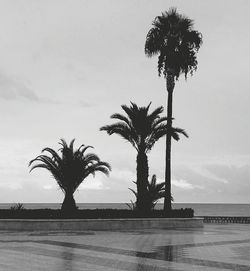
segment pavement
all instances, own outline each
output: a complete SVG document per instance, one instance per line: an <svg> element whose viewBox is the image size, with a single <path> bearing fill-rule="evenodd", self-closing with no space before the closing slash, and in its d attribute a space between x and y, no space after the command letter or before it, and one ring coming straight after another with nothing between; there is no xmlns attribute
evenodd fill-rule
<svg viewBox="0 0 250 271"><path fill-rule="evenodd" d="M55 271L75 271L82 270L97 271L101 270L108 271L117 271L121 270L138 271L190 271L201 270L208 271L241 270L250 270L250 224L205 224L204 228L196 229L186 229L164 230L155 229L128 231L52 231L30 232L0 231L0 270L7 270L34 271L38 270Z"/></svg>

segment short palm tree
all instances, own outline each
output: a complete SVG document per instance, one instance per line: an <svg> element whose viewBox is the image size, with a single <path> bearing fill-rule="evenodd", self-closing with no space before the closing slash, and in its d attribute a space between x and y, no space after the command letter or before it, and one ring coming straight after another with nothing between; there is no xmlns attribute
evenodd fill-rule
<svg viewBox="0 0 250 271"><path fill-rule="evenodd" d="M158 201L165 196L165 182L157 183L157 179L155 173L152 177L150 183L148 180L147 187L147 202L148 208L149 210L153 210ZM130 188L129 188L135 196L137 198L138 195L136 191ZM131 205L127 205L132 209L133 209L134 204L131 200ZM171 201L173 201L173 199L171 196ZM137 183L135 182L134 182L135 184Z"/></svg>
<svg viewBox="0 0 250 271"><path fill-rule="evenodd" d="M119 121L113 124L104 126L99 129L105 131L110 135L114 134L118 134L127 141L130 142L137 152L137 178L136 182L138 195L137 196L136 206L137 210L144 211L148 211L147 205L145 204L147 196L147 186L149 170L147 154L152 148L158 139L165 135L167 131L166 122L166 118L159 117L163 111L163 107L156 108L153 112L149 113L149 110L151 103L145 107L139 107L134 103L131 102L130 106L123 105L121 106L127 115L127 116L120 114L114 114L110 117L113 119L118 119ZM182 133L186 135L185 131L181 129L177 131L173 129L171 132L173 136L177 139L178 133Z"/></svg>
<svg viewBox="0 0 250 271"><path fill-rule="evenodd" d="M85 153L88 148L93 148L90 146L86 146L82 145L76 150L74 150L74 140L72 140L68 146L65 140L61 139L59 143L62 147L58 150L61 152L61 156L54 150L50 148L44 148L41 152L46 152L51 155L39 155L34 159L30 161L29 166L31 166L35 162L39 162L32 166L30 171L36 168L44 168L48 170L52 175L57 182L62 191L64 192L65 196L61 209L64 211L69 212L76 210L76 204L73 195L79 186L84 180L87 177L91 174L95 175L94 174L99 171L107 175L108 175L111 168L109 164L101 161L97 155L93 153Z"/></svg>
<svg viewBox="0 0 250 271"><path fill-rule="evenodd" d="M153 26L149 31L146 38L145 49L145 54L149 57L156 55L158 55L158 70L159 76L163 75L166 79L166 86L168 94L167 109L167 122L168 130L172 130L172 106L173 92L176 82L181 74L185 74L185 79L190 72L191 76L197 68L197 59L196 55L202 43L202 35L193 29L193 21L189 19L189 18L178 13L175 8L171 8L169 11L162 13L162 15L155 18L152 24ZM164 210L171 210L171 202L170 198L171 192L171 136L169 132L166 137L166 165L165 172L166 192L164 204Z"/></svg>
<svg viewBox="0 0 250 271"><path fill-rule="evenodd" d="M153 175L151 179L151 182L148 182L148 188L147 186L149 202L150 205L150 209L154 209L155 205L157 204L158 200L164 197L165 195L165 182L158 183L156 182L157 180L156 175Z"/></svg>

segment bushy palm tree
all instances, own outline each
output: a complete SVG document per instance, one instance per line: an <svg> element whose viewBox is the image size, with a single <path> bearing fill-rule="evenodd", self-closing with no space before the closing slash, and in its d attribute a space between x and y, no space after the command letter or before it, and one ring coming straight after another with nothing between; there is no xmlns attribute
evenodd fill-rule
<svg viewBox="0 0 250 271"><path fill-rule="evenodd" d="M89 174L95 175L95 172L99 171L107 175L108 175L111 168L109 164L101 161L97 155L93 153L85 153L87 149L92 148L91 146L86 146L82 145L76 150L74 150L74 138L68 146L66 142L62 138L59 143L62 147L58 150L61 152L61 156L54 150L50 148L44 148L41 152L47 152L50 156L42 154L38 156L34 159L30 161L29 166L31 166L35 162L39 162L32 166L30 170L31 171L36 168L44 168L48 170L52 175L57 182L62 191L64 192L65 196L61 209L64 211L69 212L76 210L76 204L73 195L79 186Z"/></svg>
<svg viewBox="0 0 250 271"><path fill-rule="evenodd" d="M185 74L185 79L190 72L191 76L197 68L197 59L196 55L202 43L202 35L193 29L193 21L187 17L178 13L175 8L171 8L169 11L162 13L162 15L155 18L152 24L153 26L149 31L146 38L145 49L145 54L149 57L156 55L158 55L158 70L159 76L163 75L166 79L166 86L168 94L167 109L167 122L168 130L172 130L172 106L173 92L176 82L181 74ZM166 165L165 172L166 192L164 204L164 210L171 210L171 202L170 198L171 192L171 136L169 132L166 137Z"/></svg>
<svg viewBox="0 0 250 271"><path fill-rule="evenodd" d="M150 209L154 209L155 205L157 204L158 200L164 197L165 195L165 182L158 183L156 182L157 180L156 175L154 174L151 179L151 182L148 182L147 191L148 189L148 199L150 207Z"/></svg>
<svg viewBox="0 0 250 271"><path fill-rule="evenodd" d="M165 182L157 183L157 179L155 173L152 177L150 183L148 180L147 185L147 202L144 204L147 204L148 208L148 210L153 210L159 199L163 198L165 195ZM133 189L129 188L129 189L135 196L137 200L138 193ZM131 201L131 205L128 204L128 205L132 210L134 205L135 205L133 201ZM171 201L173 201L173 199L171 196ZM135 182L134 182L135 184L137 183Z"/></svg>
<svg viewBox="0 0 250 271"><path fill-rule="evenodd" d="M141 211L147 211L146 203L147 191L148 173L149 171L147 153L151 150L157 140L166 134L167 130L166 123L166 118L159 117L163 111L163 107L158 107L149 114L149 110L151 103L145 107L139 107L134 103L131 102L130 106L123 105L121 106L127 115L127 116L118 113L111 116L112 119L118 119L119 121L113 124L104 126L99 129L105 131L110 135L115 134L119 135L131 144L136 149L137 153L137 178L136 182L138 195L137 196L136 208ZM186 134L184 130L180 129L177 131L173 128L171 132L173 136L177 139L179 133Z"/></svg>

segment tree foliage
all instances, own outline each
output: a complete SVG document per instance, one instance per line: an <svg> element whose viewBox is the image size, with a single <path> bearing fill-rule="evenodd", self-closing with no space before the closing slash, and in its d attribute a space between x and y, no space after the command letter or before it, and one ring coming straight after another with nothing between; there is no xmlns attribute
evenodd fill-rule
<svg viewBox="0 0 250 271"><path fill-rule="evenodd" d="M153 175L152 176L151 181L147 181L147 195L146 200L144 204L147 205L147 209L149 210L153 210L158 201L165 196L165 182L163 182L157 183L157 179L155 174ZM134 202L132 201L131 200L131 205L127 204L131 209L136 209L136 206ZM130 188L128 189L134 194L136 199L137 199L138 194L134 189ZM173 197L171 195L171 201L173 201ZM135 184L137 183L135 182L134 182Z"/></svg>
<svg viewBox="0 0 250 271"><path fill-rule="evenodd" d="M202 34L197 31L193 30L193 21L187 17L178 13L176 8L171 8L155 18L152 24L153 27L150 29L146 37L145 50L145 54L150 57L158 54L158 71L159 75L163 74L165 78L169 70L177 80L182 72L184 73L186 78L188 73L193 73L197 68L197 60L196 55L202 43Z"/></svg>
<svg viewBox="0 0 250 271"><path fill-rule="evenodd" d="M75 208L74 204L73 195L81 183L91 174L94 176L97 171L101 172L108 176L111 167L108 163L101 161L97 155L93 153L85 153L88 149L94 147L82 145L76 150L74 150L74 138L68 146L65 140L61 139L59 143L61 146L58 153L51 148L44 148L41 153L47 153L38 156L34 159L30 161L29 166L31 166L30 172L31 171L37 168L43 168L49 171L52 175L61 189L65 194L65 201L68 195L70 204L66 204L65 208Z"/></svg>
<svg viewBox="0 0 250 271"><path fill-rule="evenodd" d="M126 115L123 115L118 113L111 115L111 118L119 121L115 123L110 125L103 126L99 129L106 132L110 135L117 134L127 141L131 143L134 148L138 151L142 151L146 153L150 151L154 145L157 140L166 134L166 118L159 117L163 111L163 107L158 107L149 114L149 110L151 103L145 107L138 107L138 105L132 102L130 106L124 105L121 106Z"/></svg>

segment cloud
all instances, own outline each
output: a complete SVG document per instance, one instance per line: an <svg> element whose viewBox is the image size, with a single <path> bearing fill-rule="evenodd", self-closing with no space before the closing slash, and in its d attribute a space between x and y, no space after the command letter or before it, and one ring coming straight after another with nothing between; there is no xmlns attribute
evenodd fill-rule
<svg viewBox="0 0 250 271"><path fill-rule="evenodd" d="M172 184L177 187L183 189L187 190L194 189L194 185L193 185L185 180L172 180Z"/></svg>
<svg viewBox="0 0 250 271"><path fill-rule="evenodd" d="M191 164L183 165L180 167L175 167L173 171L173 196L177 202L214 202L237 203L245 203L249 202L250 181L249 183L250 175L250 164L247 157L240 157L240 159L235 159L235 163L229 159L230 163L228 164L222 159L218 159L216 164L214 159L213 163L208 162L203 164L199 163L190 165ZM183 192L188 189L188 194ZM245 161L245 164L242 162Z"/></svg>
<svg viewBox="0 0 250 271"><path fill-rule="evenodd" d="M48 185L43 185L43 189L47 190L51 190L55 189L55 185L54 185L46 184Z"/></svg>
<svg viewBox="0 0 250 271"><path fill-rule="evenodd" d="M193 169L196 173L200 174L200 175L213 180L219 182L226 183L224 184L228 183L228 179L226 178L224 178L215 174L213 171L209 170L208 166L203 166L205 165L201 166L200 165L198 166L193 168Z"/></svg>
<svg viewBox="0 0 250 271"><path fill-rule="evenodd" d="M12 78L2 73L0 73L0 98L7 100L17 100L22 99L32 101L39 101L39 99L35 92L34 92L22 82L21 82L14 78Z"/></svg>
<svg viewBox="0 0 250 271"><path fill-rule="evenodd" d="M103 180L101 175L99 175L94 178L95 177L91 176L87 177L81 184L78 189L81 190L101 190L108 189L108 187L105 187L103 183Z"/></svg>
<svg viewBox="0 0 250 271"><path fill-rule="evenodd" d="M111 173L110 176L112 178L118 179L127 182L125 183L129 182L136 181L136 173L128 169L120 168L114 168Z"/></svg>
<svg viewBox="0 0 250 271"><path fill-rule="evenodd" d="M233 188L234 185L234 189L239 189L245 187L246 189L246 187L250 188L250 182L249 184L250 174L250 164L242 166L220 165L219 165L213 164L215 165L211 165L207 166L208 170L210 171L219 178L227 179L228 180L228 184Z"/></svg>
<svg viewBox="0 0 250 271"><path fill-rule="evenodd" d="M175 161L175 165L179 166L180 167L184 166L188 166L191 168L194 166L216 165L235 166L239 167L242 166L249 165L250 163L250 155L246 154L230 155L193 155L187 154L189 155L185 155L179 156L179 157L177 161Z"/></svg>
<svg viewBox="0 0 250 271"><path fill-rule="evenodd" d="M243 176L250 176L249 168L250 166L250 155L224 155L222 156L190 156L189 159L187 157L176 163L174 165L173 171L175 175L175 178L179 179L183 179L187 180L187 176L192 172L192 175L200 176L200 180L209 180L216 183L228 184L234 175L237 174Z"/></svg>
<svg viewBox="0 0 250 271"><path fill-rule="evenodd" d="M38 97L36 93L32 90L23 82L15 78L13 78L2 73L0 73L0 98L10 101L11 100L25 100L47 104L58 105L67 105L70 103L60 101L60 100L49 97ZM80 105L84 107L89 107L94 106L90 103L84 102L80 102ZM74 102L71 106L75 106Z"/></svg>

